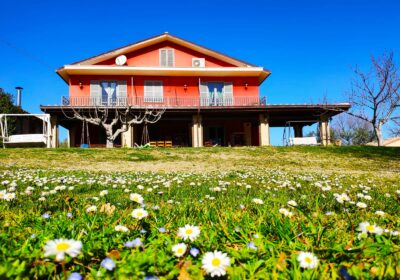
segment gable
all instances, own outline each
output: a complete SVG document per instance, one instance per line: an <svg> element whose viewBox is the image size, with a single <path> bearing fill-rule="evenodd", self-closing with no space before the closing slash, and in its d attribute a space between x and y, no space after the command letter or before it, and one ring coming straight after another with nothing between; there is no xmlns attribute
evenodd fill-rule
<svg viewBox="0 0 400 280"><path fill-rule="evenodd" d="M127 62L125 65L129 66L144 67L160 67L160 50L165 49L172 49L174 53L174 67L192 67L192 58L205 58L205 67L237 67L237 66L222 60L189 48L180 45L169 41L165 41L151 46L145 47L141 49L124 54L127 58ZM94 65L101 65L116 66L115 58L119 56L114 56L111 58L97 63Z"/></svg>

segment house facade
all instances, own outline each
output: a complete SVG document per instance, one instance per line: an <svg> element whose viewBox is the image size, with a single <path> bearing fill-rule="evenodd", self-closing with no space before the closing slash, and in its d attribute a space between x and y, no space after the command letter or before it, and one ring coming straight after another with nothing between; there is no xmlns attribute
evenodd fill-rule
<svg viewBox="0 0 400 280"><path fill-rule="evenodd" d="M129 106L138 113L147 108L161 108L166 110L157 123L146 125L133 125L116 140L117 145L131 147L142 142L144 132L148 133L150 141L172 143L173 146L248 146L269 145L269 127L286 126L288 122L293 125L295 137L301 137L303 126L319 122L322 142L327 145L329 141L329 118L349 108L349 104L269 105L265 97L261 97L259 87L270 75L269 70L231 57L166 33L160 35L59 68L55 71L69 86L69 96L63 96L60 106L40 106L43 111L50 114L52 119L53 146L57 146L58 126L61 125L69 130L69 141L71 146L80 146L85 140L82 134L85 128L81 121L68 117L72 109L89 110L96 108L123 108ZM88 124L91 146L105 146L105 134L101 127Z"/></svg>

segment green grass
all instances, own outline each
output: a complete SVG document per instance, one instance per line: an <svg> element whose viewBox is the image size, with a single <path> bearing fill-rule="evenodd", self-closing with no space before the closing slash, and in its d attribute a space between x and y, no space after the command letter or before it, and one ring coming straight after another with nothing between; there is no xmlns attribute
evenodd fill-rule
<svg viewBox="0 0 400 280"><path fill-rule="evenodd" d="M147 276L155 276L161 279L210 279L202 265L202 259L206 253L216 250L226 253L230 260L230 266L225 267L228 279L338 279L347 273L356 279L398 279L400 275L400 242L398 232L400 228L400 194L399 149L368 147L285 147L251 148L153 149L142 150L122 149L109 150L103 149L9 149L0 151L0 190L17 196L9 201L0 198L0 278L37 279L63 279L76 271L87 279L143 279ZM65 261L56 261L54 256L45 256L44 244L58 237L82 241L82 251L75 257L66 256ZM187 224L198 226L202 232L195 241L183 240L177 236L178 229ZM311 252L320 260L314 269L302 268L297 258L302 251ZM382 229L382 234L368 233L363 236L358 228L361 222L368 222ZM184 242L189 247L183 257L176 257L172 251L172 245ZM133 217L130 212L142 206L150 215L140 221ZM110 256L117 266L111 272L101 266L101 261ZM141 206L129 199L131 192L143 195L145 205ZM138 248L127 248L124 244L139 237L144 245ZM336 194L348 194L351 202L339 203ZM107 203L115 207L111 214L101 211ZM130 232L116 232L115 225L125 225ZM199 256L192 256L189 251L193 246L199 250ZM283 207L293 214L289 217L279 212ZM86 209L94 204L98 211L88 213ZM287 204L293 199L299 204L293 208ZM366 208L357 207L358 202L366 203ZM385 212L384 217L376 214L377 210ZM254 203L255 198L262 200L263 204ZM42 214L49 214L51 218L44 218ZM99 195L105 190L109 192L103 196Z"/></svg>

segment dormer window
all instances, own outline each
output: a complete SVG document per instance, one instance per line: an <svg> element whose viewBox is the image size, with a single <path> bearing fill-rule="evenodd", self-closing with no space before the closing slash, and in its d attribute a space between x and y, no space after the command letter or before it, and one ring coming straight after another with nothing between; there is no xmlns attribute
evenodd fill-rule
<svg viewBox="0 0 400 280"><path fill-rule="evenodd" d="M164 49L160 49L160 66L165 67L174 67L175 58L174 55L174 49L168 48L162 48Z"/></svg>

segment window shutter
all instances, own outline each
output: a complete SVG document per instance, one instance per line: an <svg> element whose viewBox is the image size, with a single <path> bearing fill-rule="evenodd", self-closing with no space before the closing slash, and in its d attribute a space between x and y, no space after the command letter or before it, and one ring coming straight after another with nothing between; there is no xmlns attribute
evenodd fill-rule
<svg viewBox="0 0 400 280"><path fill-rule="evenodd" d="M153 88L154 100L157 102L162 102L163 100L163 86L161 81L154 81L153 84Z"/></svg>
<svg viewBox="0 0 400 280"><path fill-rule="evenodd" d="M145 81L144 86L144 101L147 102L162 102L163 100L163 85L162 81Z"/></svg>
<svg viewBox="0 0 400 280"><path fill-rule="evenodd" d="M167 49L167 66L172 67L174 66L174 49Z"/></svg>
<svg viewBox="0 0 400 280"><path fill-rule="evenodd" d="M160 49L160 66L165 66L163 67L167 66L167 49Z"/></svg>
<svg viewBox="0 0 400 280"><path fill-rule="evenodd" d="M200 80L199 84L200 100L200 105L204 106L209 104L209 100L208 87L206 82L201 82Z"/></svg>
<svg viewBox="0 0 400 280"><path fill-rule="evenodd" d="M117 104L120 105L127 105L127 82L125 81L117 81Z"/></svg>
<svg viewBox="0 0 400 280"><path fill-rule="evenodd" d="M91 81L90 82L90 105L101 105L101 97L102 89L100 85L100 81L97 81L93 80Z"/></svg>
<svg viewBox="0 0 400 280"><path fill-rule="evenodd" d="M224 99L223 104L226 105L233 105L233 86L232 82L225 82L224 85Z"/></svg>

